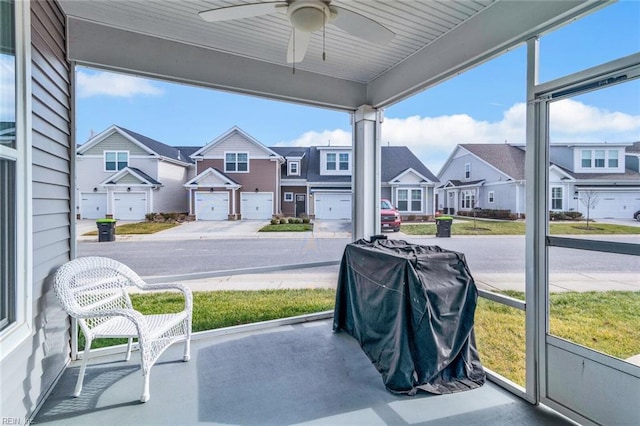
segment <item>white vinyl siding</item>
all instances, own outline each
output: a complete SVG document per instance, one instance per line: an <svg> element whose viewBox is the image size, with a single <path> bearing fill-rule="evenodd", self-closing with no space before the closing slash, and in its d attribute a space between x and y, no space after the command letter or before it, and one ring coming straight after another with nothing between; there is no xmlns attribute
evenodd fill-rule
<svg viewBox="0 0 640 426"><path fill-rule="evenodd" d="M75 147L71 144L71 81L72 75L65 51L65 17L56 2L32 2L16 1L15 6L17 71L16 76L16 155L9 156L5 146L0 146L0 157L5 158L12 157L16 167L16 240L14 253L16 262L15 299L16 322L0 332L1 359L0 366L4 378L0 380L1 412L8 419L25 421L39 405L69 360L69 319L56 300L51 285L53 272L72 257L71 225L73 221L70 196L72 192L70 168ZM1 30L7 31L3 21ZM0 15L6 16L4 7Z"/></svg>

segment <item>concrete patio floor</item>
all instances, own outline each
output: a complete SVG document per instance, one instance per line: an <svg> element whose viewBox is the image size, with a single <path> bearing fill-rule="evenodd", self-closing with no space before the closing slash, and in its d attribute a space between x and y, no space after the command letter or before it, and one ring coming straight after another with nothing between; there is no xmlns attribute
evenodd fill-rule
<svg viewBox="0 0 640 426"><path fill-rule="evenodd" d="M308 424L323 425L450 425L471 424L494 425L556 425L573 424L565 418L544 407L531 405L490 382L475 390L449 395L430 395L422 392L413 397L392 394L385 389L381 377L354 339L345 333L332 333L330 319L300 324L270 327L259 331L243 332L212 337L197 335L192 344L192 360L186 363L181 361L182 345L175 345L165 353L151 371L151 400L145 404L139 403L142 381L136 351L129 362L123 361L124 355L109 355L93 359L88 367L82 396L73 399L72 394L79 368L77 363L72 364L65 372L34 420L37 424L60 425L191 425L195 424L258 425Z"/></svg>

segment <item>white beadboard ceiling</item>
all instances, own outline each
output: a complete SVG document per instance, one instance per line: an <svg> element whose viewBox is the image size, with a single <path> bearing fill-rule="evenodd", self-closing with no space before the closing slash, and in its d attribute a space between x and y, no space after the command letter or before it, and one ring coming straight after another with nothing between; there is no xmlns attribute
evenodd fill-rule
<svg viewBox="0 0 640 426"><path fill-rule="evenodd" d="M363 103L385 106L436 83L465 68L478 63L552 26L600 7L602 2L571 1L465 0L426 1L422 0L334 0L330 3L374 19L395 33L395 38L385 47L362 41L331 25L326 26L325 41L326 60L322 61L323 31L313 33L305 59L296 65L296 75L286 60L287 44L291 27L285 14L281 13L210 24L199 17L198 12L220 7L259 2L234 0L58 0L69 22L70 59L82 64L97 66L234 91L343 109L353 109Z"/></svg>

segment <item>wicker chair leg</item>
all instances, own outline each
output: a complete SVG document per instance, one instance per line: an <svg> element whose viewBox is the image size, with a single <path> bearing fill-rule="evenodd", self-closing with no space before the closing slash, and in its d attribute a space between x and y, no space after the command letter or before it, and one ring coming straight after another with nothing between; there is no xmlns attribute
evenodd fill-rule
<svg viewBox="0 0 640 426"><path fill-rule="evenodd" d="M184 354L183 361L186 362L190 360L190 340L188 337L185 342L185 349Z"/></svg>
<svg viewBox="0 0 640 426"><path fill-rule="evenodd" d="M129 361L131 356L132 343L133 339L132 337L128 338L127 350L125 358L125 361Z"/></svg>
<svg viewBox="0 0 640 426"><path fill-rule="evenodd" d="M150 371L145 374L143 373L143 391L140 400L143 403L147 402L150 398L149 383L150 375Z"/></svg>
<svg viewBox="0 0 640 426"><path fill-rule="evenodd" d="M83 385L83 381L86 369L90 355L92 340L85 336L86 343L85 344L85 348L83 352L83 360L79 372L73 396L75 397L79 397L81 393Z"/></svg>

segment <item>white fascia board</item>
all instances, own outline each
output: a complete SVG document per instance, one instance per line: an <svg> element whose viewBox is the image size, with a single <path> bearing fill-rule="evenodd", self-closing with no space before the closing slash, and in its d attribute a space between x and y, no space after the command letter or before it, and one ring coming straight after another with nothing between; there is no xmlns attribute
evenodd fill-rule
<svg viewBox="0 0 640 426"><path fill-rule="evenodd" d="M209 175L213 174L224 183L221 187L237 189L243 186L232 181L227 177L213 168L209 167L198 175L187 182L182 186L187 187L198 187L200 186L198 182Z"/></svg>
<svg viewBox="0 0 640 426"><path fill-rule="evenodd" d="M129 174L133 176L141 182L136 185L156 186L156 184L151 183L137 173L133 170L128 167L126 167L107 178L98 184L101 186L117 186L121 185L117 183L113 184L109 184L108 182L120 179L126 175ZM131 186L137 184L132 184L122 184L122 186Z"/></svg>
<svg viewBox="0 0 640 426"><path fill-rule="evenodd" d="M444 37L437 39L396 66L367 84L368 104L376 108L383 108L440 83L482 63L518 45L535 36L540 35L575 18L589 13L606 5L604 1L592 1L565 0L567 1L497 1L475 16L453 29Z"/></svg>
<svg viewBox="0 0 640 426"><path fill-rule="evenodd" d="M256 146L260 149L266 152L267 156L263 157L252 157L252 159L277 159L281 161L284 161L283 157L278 154L252 136L247 133L237 126L233 126L233 127L198 150L191 155L192 158L198 156L202 158L223 158L219 156L208 156L203 154L220 144L225 142L228 137L235 132L239 133L248 141Z"/></svg>
<svg viewBox="0 0 640 426"><path fill-rule="evenodd" d="M129 73L181 83L272 99L351 112L366 103L366 84L301 70L293 74L290 66L278 65L186 43L128 31L69 16L67 20L68 59L82 65Z"/></svg>
<svg viewBox="0 0 640 426"><path fill-rule="evenodd" d="M107 137L116 132L117 127L114 124L103 131L93 137L86 142L81 145L77 150L76 155L82 155L86 151L99 143Z"/></svg>
<svg viewBox="0 0 640 426"><path fill-rule="evenodd" d="M559 167L556 165L554 164L549 167L550 172L553 171L563 176L570 181L575 181L576 179L572 176L563 170Z"/></svg>
<svg viewBox="0 0 640 426"><path fill-rule="evenodd" d="M109 126L109 128L95 136L91 140L80 146L76 154L81 154L91 148L98 144L114 133L118 133L126 139L132 143L139 147L146 152L152 155L158 155L157 153L149 148L127 133L123 131L116 125Z"/></svg>
<svg viewBox="0 0 640 426"><path fill-rule="evenodd" d="M280 185L281 187L288 186L307 186L307 181L303 179L289 180L283 180L281 179Z"/></svg>
<svg viewBox="0 0 640 426"><path fill-rule="evenodd" d="M316 146L315 148L318 150L324 150L343 151L352 151L352 146Z"/></svg>
<svg viewBox="0 0 640 426"><path fill-rule="evenodd" d="M396 180L400 180L406 175L410 173L414 174L425 182L432 183L432 181L413 169L414 168L409 168L404 171L389 181L391 183ZM402 184L402 182L399 183Z"/></svg>

